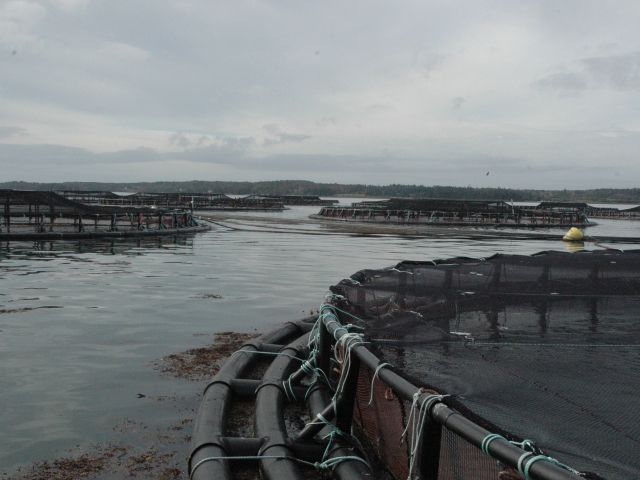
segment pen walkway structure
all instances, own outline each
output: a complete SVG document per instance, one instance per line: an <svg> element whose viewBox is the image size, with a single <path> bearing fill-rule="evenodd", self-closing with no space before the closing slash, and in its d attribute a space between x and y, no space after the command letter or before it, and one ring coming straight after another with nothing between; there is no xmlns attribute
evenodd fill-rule
<svg viewBox="0 0 640 480"><path fill-rule="evenodd" d="M284 208L282 199L274 197L231 197L225 194L203 193L145 193L117 194L112 192L96 191L75 191L63 190L54 192L64 197L87 205L110 206L129 206L199 210L260 211L278 211Z"/></svg>
<svg viewBox="0 0 640 480"><path fill-rule="evenodd" d="M198 223L190 210L179 208L161 208L145 205L136 205L86 204L51 191L0 190L0 240L41 240L107 238L190 234L208 230L210 227Z"/></svg>
<svg viewBox="0 0 640 480"><path fill-rule="evenodd" d="M90 205L133 206L151 206L169 208L179 208L199 210L265 210L270 211L281 210L286 206L329 206L339 202L336 200L329 200L309 195L253 195L234 197L218 193L141 193L121 194L105 191L91 191L59 190L56 193L68 199Z"/></svg>
<svg viewBox="0 0 640 480"><path fill-rule="evenodd" d="M335 206L322 208L318 214L311 217L324 220L405 224L409 225L414 224L441 226L504 227L520 228L585 227L592 224L583 210L576 208L525 208L502 201L494 200L407 199L400 198L394 198L385 201L363 202L355 203L348 207Z"/></svg>

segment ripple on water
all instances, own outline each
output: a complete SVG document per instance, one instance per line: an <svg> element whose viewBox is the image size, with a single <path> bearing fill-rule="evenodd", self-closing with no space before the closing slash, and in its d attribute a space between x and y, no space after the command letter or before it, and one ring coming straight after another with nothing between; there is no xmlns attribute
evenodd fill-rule
<svg viewBox="0 0 640 480"><path fill-rule="evenodd" d="M22 311L0 315L0 391L3 407L0 412L0 471L8 471L30 462L54 456L72 446L108 440L115 436L112 426L120 417L139 418L157 424L158 419L178 415L147 399L177 392L192 395L190 401L197 402L200 389L177 380L164 379L147 365L155 359L203 345L204 339L194 335L232 330L243 332L264 331L283 321L295 319L319 305L329 286L361 269L389 267L403 260L427 260L457 256L485 257L498 253L530 254L543 250L563 250L562 242L544 241L527 242L507 240L478 241L455 238L412 238L387 235L366 236L335 233L331 235L302 235L286 231L299 228L311 233L321 233L326 227L305 220L316 208L286 211L280 218L299 222L277 224L273 218L252 223L246 214L243 221L250 232L220 228L194 237L132 241L58 242L14 242L0 245L0 269L2 308L26 308ZM620 231L638 231L636 223ZM283 228L283 232L265 232L275 226Z"/></svg>

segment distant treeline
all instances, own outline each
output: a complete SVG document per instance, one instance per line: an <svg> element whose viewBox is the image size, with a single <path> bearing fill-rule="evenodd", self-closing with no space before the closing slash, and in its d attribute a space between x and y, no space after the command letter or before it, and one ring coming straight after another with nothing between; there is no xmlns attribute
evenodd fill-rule
<svg viewBox="0 0 640 480"><path fill-rule="evenodd" d="M0 183L0 188L31 190L83 190L129 192L174 192L197 193L231 193L235 194L294 195L345 196L433 198L454 199L495 199L512 201L559 201L605 203L640 203L640 188L626 189L556 190L544 190L520 189L406 185L394 184L386 186L347 184L332 184L295 180L284 180L280 181L246 182L202 181L121 183L76 182L54 183L8 182Z"/></svg>

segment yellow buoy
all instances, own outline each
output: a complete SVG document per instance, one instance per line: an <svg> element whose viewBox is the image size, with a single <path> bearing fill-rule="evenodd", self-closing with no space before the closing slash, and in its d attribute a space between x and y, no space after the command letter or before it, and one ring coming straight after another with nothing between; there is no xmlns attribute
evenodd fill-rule
<svg viewBox="0 0 640 480"><path fill-rule="evenodd" d="M582 242L584 239L584 235L582 231L575 227L573 227L563 236L563 241L570 242Z"/></svg>

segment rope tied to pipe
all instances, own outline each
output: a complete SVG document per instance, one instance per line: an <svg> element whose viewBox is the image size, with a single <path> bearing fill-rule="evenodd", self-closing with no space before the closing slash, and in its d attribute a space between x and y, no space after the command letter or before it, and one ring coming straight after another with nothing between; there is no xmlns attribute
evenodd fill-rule
<svg viewBox="0 0 640 480"><path fill-rule="evenodd" d="M304 364L305 360L290 354L279 352L266 352L262 351L252 350L239 349L232 353L232 356L238 353L255 354L269 355L276 356L285 356L292 359L299 361Z"/></svg>
<svg viewBox="0 0 640 480"><path fill-rule="evenodd" d="M334 356L338 364L342 366L339 379L333 399L335 402L343 391L351 366L351 356L353 348L365 344L363 334L349 332L343 335L336 343L334 347Z"/></svg>
<svg viewBox="0 0 640 480"><path fill-rule="evenodd" d="M542 454L540 450L533 441L526 439L521 442L510 441L498 434L488 434L483 440L481 444L481 450L486 456L491 456L488 450L491 442L497 439L503 440L513 445L521 448L526 451L518 458L517 466L517 470L520 476L527 480L532 480L529 474L531 466L538 461L545 461L578 475L581 473L551 457Z"/></svg>
<svg viewBox="0 0 640 480"><path fill-rule="evenodd" d="M535 444L533 441L526 439L521 442L511 441L502 436L498 434L488 434L483 440L481 444L481 449L484 454L488 456L491 456L488 450L489 446L492 441L497 439L501 439L511 444L531 453L540 453L541 451Z"/></svg>
<svg viewBox="0 0 640 480"><path fill-rule="evenodd" d="M409 468L407 480L411 480L411 476L414 466L416 455L423 429L431 408L435 403L440 402L449 395L442 395L428 392L420 390L413 395L413 400L406 427L401 437L401 445L405 440L410 426L412 426L409 447ZM416 408L423 394L428 394L418 409L418 413L416 415Z"/></svg>
<svg viewBox="0 0 640 480"><path fill-rule="evenodd" d="M392 364L388 363L382 363L377 366L377 367L374 373L371 384L370 389L370 397L369 401L367 405L371 405L373 399L374 389L374 383L381 369L388 366L390 367L394 367Z"/></svg>
<svg viewBox="0 0 640 480"><path fill-rule="evenodd" d="M323 307L327 307L331 309L342 313L358 321L362 325L366 325L366 321L354 315L339 308L334 305L325 303L320 307L320 311L322 314ZM333 294L330 292L325 295L325 300L332 299L344 300L346 298L340 295ZM355 327L358 328L363 328L361 327Z"/></svg>
<svg viewBox="0 0 640 480"><path fill-rule="evenodd" d="M362 458L358 456L342 456L333 458L319 462L310 462L290 456L282 455L275 455L271 456L226 456L206 457L195 464L190 473L189 480L192 480L196 469L205 463L213 461L236 460L262 460L266 459L281 460L289 460L313 467L319 470L333 470L341 463L345 461L357 461L366 465L371 468L367 462Z"/></svg>
<svg viewBox="0 0 640 480"><path fill-rule="evenodd" d="M532 480L529 474L530 469L535 462L540 461L544 461L552 464L569 471L580 476L580 472L566 465L551 457L544 455L536 455L532 452L525 452L519 459L517 464L518 472L525 480Z"/></svg>

